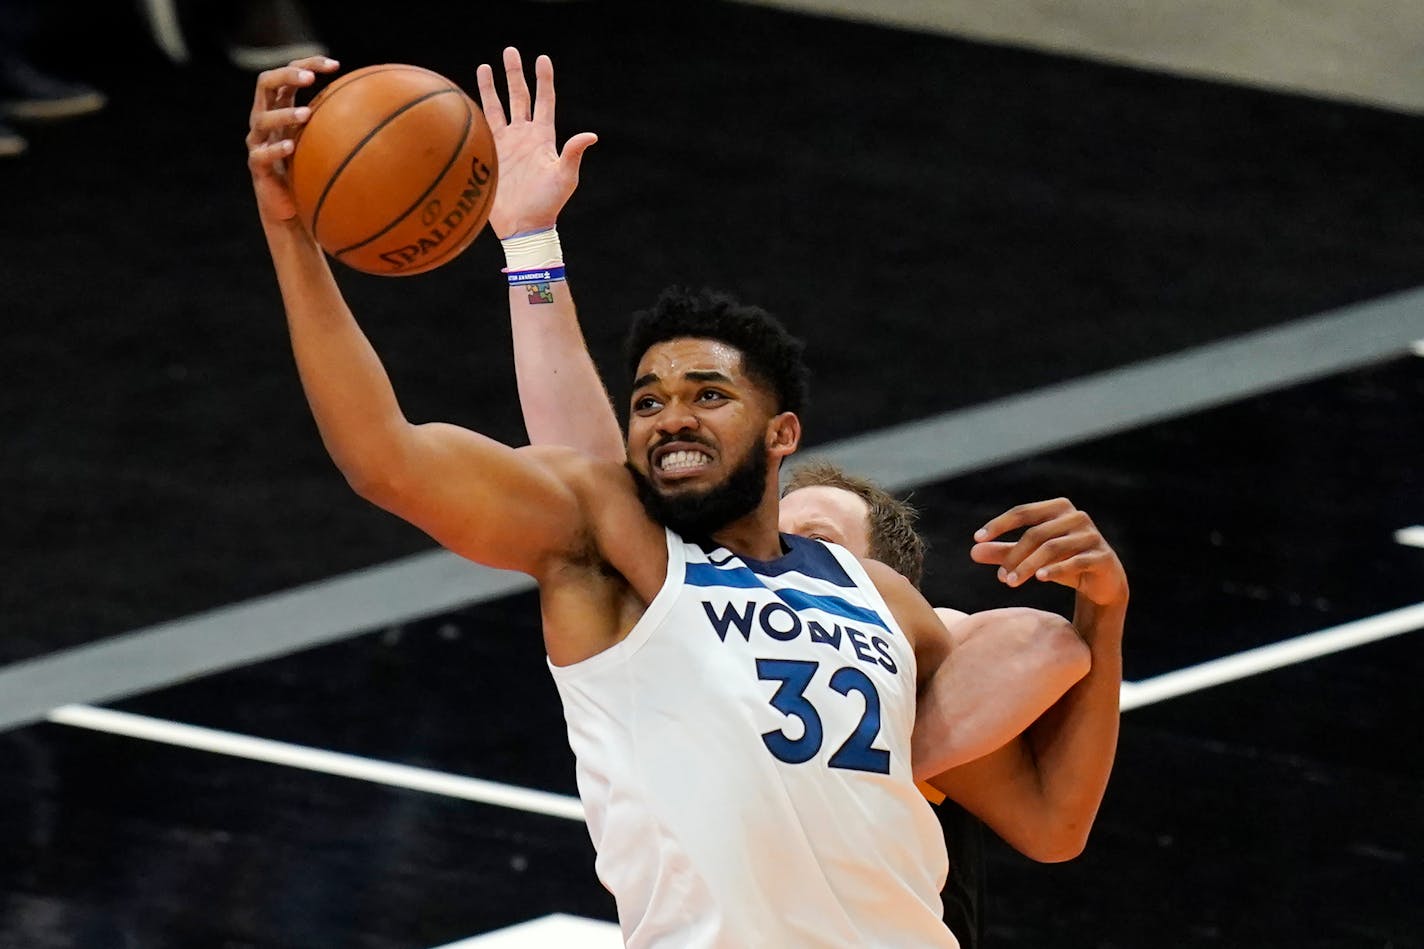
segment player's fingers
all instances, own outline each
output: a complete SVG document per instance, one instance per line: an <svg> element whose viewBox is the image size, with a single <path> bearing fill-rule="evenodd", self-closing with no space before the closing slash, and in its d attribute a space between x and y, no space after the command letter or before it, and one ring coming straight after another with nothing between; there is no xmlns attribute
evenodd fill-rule
<svg viewBox="0 0 1424 949"><path fill-rule="evenodd" d="M579 133L566 142L559 161L570 164L573 174L577 174L584 153L587 149L598 141L597 136L592 133Z"/></svg>
<svg viewBox="0 0 1424 949"><path fill-rule="evenodd" d="M1076 588L1084 575L1100 567L1107 555L1103 551L1091 550L1064 560L1037 568L1033 576L1039 581L1057 583Z"/></svg>
<svg viewBox="0 0 1424 949"><path fill-rule="evenodd" d="M1044 544L1057 538L1080 531L1085 527L1086 516L1075 509L1063 514L1027 528L1005 557L1003 565L1009 571L1015 570L1019 564L1029 557Z"/></svg>
<svg viewBox="0 0 1424 949"><path fill-rule="evenodd" d="M306 106L275 109L260 114L255 118L252 126L254 131L266 133L275 131L279 131L304 124L310 119L311 109Z"/></svg>
<svg viewBox="0 0 1424 949"><path fill-rule="evenodd" d="M340 65L338 61L329 57L317 55L294 60L287 65L291 67L325 73L333 72L338 69Z"/></svg>
<svg viewBox="0 0 1424 949"><path fill-rule="evenodd" d="M536 93L534 103L533 118L536 124L553 127L555 114L555 93L553 67L549 56L540 54L536 60Z"/></svg>
<svg viewBox="0 0 1424 949"><path fill-rule="evenodd" d="M482 110L486 120L492 131L497 132L506 127L507 123L503 105L495 88L492 68L487 64L481 64L476 71L477 87Z"/></svg>
<svg viewBox="0 0 1424 949"><path fill-rule="evenodd" d="M986 542L973 545L970 550L970 559L977 563L992 565L1002 564L1005 557L1014 545L1009 542Z"/></svg>
<svg viewBox="0 0 1424 949"><path fill-rule="evenodd" d="M289 65L264 71L259 74L257 82L258 95L262 97L259 104L265 107L282 86L303 87L315 82L316 72L303 66Z"/></svg>
<svg viewBox="0 0 1424 949"><path fill-rule="evenodd" d="M250 117L250 125L255 125L261 115L283 105L282 100L284 86L290 90L286 104L290 104L297 88L309 85L315 81L316 73L309 69L290 65L264 71L258 75L254 97L254 102Z"/></svg>
<svg viewBox="0 0 1424 949"><path fill-rule="evenodd" d="M522 62L518 50L513 47L509 47L504 50L503 59L508 89L510 123L530 120L530 94L523 71Z"/></svg>
<svg viewBox="0 0 1424 949"><path fill-rule="evenodd" d="M291 155L294 149L294 142L290 139L281 139L276 141L260 143L250 146L248 151L249 161L249 166L254 172L265 173L272 171L276 163Z"/></svg>
<svg viewBox="0 0 1424 949"><path fill-rule="evenodd" d="M308 86L314 82L318 73L330 73L339 69L339 61L323 56L314 56L296 60L285 66L263 71L258 76L255 84L253 105L250 113L247 143L250 149L266 139L268 144L276 143L283 138L270 125L266 117L272 111L292 108L297 88Z"/></svg>
<svg viewBox="0 0 1424 949"><path fill-rule="evenodd" d="M1093 537L1078 533L1053 538L1044 542L1022 560L1011 566L1007 561L1004 566L1005 575L1002 579L1011 586L1017 586L1036 576L1038 571L1053 565L1068 561L1092 549L1094 542Z"/></svg>
<svg viewBox="0 0 1424 949"><path fill-rule="evenodd" d="M975 541L990 541L1004 534L1031 524L1039 523L1074 508L1066 498L1058 498L1053 500L1034 502L1018 505L992 519L974 534Z"/></svg>

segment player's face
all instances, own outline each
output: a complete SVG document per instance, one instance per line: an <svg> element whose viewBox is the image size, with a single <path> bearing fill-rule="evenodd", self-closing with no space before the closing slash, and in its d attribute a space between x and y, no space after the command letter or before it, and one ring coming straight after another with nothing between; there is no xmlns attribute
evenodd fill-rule
<svg viewBox="0 0 1424 949"><path fill-rule="evenodd" d="M768 443L774 406L768 396L741 372L741 354L732 347L707 340L677 339L650 348L640 364L632 399L629 428L628 459L642 501L651 517L685 537L711 537L716 531L755 511L767 498L772 484L768 476L770 452Z"/></svg>
<svg viewBox="0 0 1424 949"><path fill-rule="evenodd" d="M866 502L854 493L841 488L821 485L800 488L787 494L781 499L779 511L779 529L783 532L811 538L827 540L845 547L858 557L868 557L870 549L869 522L869 508Z"/></svg>
<svg viewBox="0 0 1424 949"><path fill-rule="evenodd" d="M639 364L631 398L628 443L628 462L660 496L705 492L728 481L732 474L747 463L752 452L765 453L766 427L775 410L767 393L743 374L741 352L725 343L706 339L680 338L651 346Z"/></svg>

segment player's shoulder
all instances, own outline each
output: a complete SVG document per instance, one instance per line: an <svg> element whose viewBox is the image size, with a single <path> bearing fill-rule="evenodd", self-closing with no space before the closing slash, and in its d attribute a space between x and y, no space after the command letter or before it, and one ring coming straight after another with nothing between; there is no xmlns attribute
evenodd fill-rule
<svg viewBox="0 0 1424 949"><path fill-rule="evenodd" d="M867 558L860 558L860 562L879 593L903 630L918 647L922 640L941 638L944 632L944 624L936 617L932 607L917 588L905 577L883 562Z"/></svg>
<svg viewBox="0 0 1424 949"><path fill-rule="evenodd" d="M878 560L866 557L858 557L859 562L879 591L888 600L891 595L902 597L908 595L919 596L918 592L906 578L889 566Z"/></svg>

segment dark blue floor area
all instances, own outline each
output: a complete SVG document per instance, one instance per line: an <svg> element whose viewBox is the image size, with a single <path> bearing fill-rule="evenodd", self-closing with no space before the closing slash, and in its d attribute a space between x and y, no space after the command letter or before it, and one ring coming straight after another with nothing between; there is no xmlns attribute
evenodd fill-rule
<svg viewBox="0 0 1424 949"><path fill-rule="evenodd" d="M281 947L351 946L366 949L424 949L555 911L612 917L611 900L591 875L592 847L581 823L45 724L0 736L7 776L0 784L0 830L7 856L0 869L0 945L27 949L226 946Z"/></svg>
<svg viewBox="0 0 1424 949"><path fill-rule="evenodd" d="M1424 600L1424 567L1419 550L1395 543L1394 531L1424 522L1424 414L1424 360L1411 356L966 476L915 492L933 548L924 588L933 602L976 609L1017 601L1065 611L1070 594L1061 588L1005 590L988 570L968 560L972 532L994 515L1018 503L1065 495L1089 513L1121 555L1134 589L1126 676L1139 679L1226 654L1344 623Z"/></svg>
<svg viewBox="0 0 1424 949"><path fill-rule="evenodd" d="M1135 712L1125 715L1117 767L1086 854L1069 864L1042 867L996 848L989 872L990 924L994 945L1102 947L1343 947L1411 949L1424 945L1424 918L1415 895L1424 879L1419 855L1424 845L1419 809L1424 784L1373 768L1351 767L1251 745L1259 736L1248 719L1233 730L1236 740L1199 738L1148 724ZM1273 687L1264 680L1239 687L1259 696ZM1311 703L1314 693L1294 690L1288 702Z"/></svg>

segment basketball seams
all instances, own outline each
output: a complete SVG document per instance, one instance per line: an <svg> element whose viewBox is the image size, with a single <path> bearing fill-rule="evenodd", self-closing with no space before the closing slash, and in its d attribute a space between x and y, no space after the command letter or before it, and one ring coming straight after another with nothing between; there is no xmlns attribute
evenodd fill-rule
<svg viewBox="0 0 1424 949"><path fill-rule="evenodd" d="M404 272L400 275L420 273L438 266L441 261L462 251L477 237L484 225L477 228L471 228L467 234L458 241L452 243L435 255L422 263L420 269ZM497 185L497 170L481 209L485 208L492 202ZM462 146L461 151L469 144L469 135ZM483 219L483 215L476 216Z"/></svg>
<svg viewBox="0 0 1424 949"><path fill-rule="evenodd" d="M364 67L331 84L309 103L313 116L323 115L325 124L302 130L292 168L294 196L312 235L332 258L360 271L391 277L427 271L458 256L485 227L498 176L498 158L490 130L477 106L456 83L436 72L404 63ZM341 97L334 110L324 109L344 88L360 84L355 95ZM436 148L441 142L454 145L453 151L442 159ZM395 209L409 201L416 188L421 192L405 210ZM439 97L459 92L459 104ZM385 73L372 84L360 80ZM310 139L312 146L302 149L300 138Z"/></svg>
<svg viewBox="0 0 1424 949"><path fill-rule="evenodd" d="M361 241L336 251L332 255L337 257L368 245L401 224L411 213L421 206L439 186L468 146L474 119L470 101L467 96L462 96L466 113L464 127L452 154L441 169L434 175L430 184L409 207L397 214L387 225ZM345 161L332 176L333 182L345 166ZM381 124L394 120L401 112L397 112ZM358 144L356 152L361 148ZM354 158L354 152L349 158Z"/></svg>
<svg viewBox="0 0 1424 949"><path fill-rule="evenodd" d="M389 72L421 73L446 84L446 88L452 89L456 88L449 78L434 71L408 64L387 64L383 65L364 67L338 79L320 91L308 105L313 115L324 105L345 90L353 87L363 80L376 75Z"/></svg>
<svg viewBox="0 0 1424 949"><path fill-rule="evenodd" d="M347 166L354 160L361 150L387 126L398 117L421 103L438 96L461 92L458 88L448 87L426 93L404 104L372 127L352 148L327 178L313 211L311 229L313 236L319 241L319 220L323 206L333 187Z"/></svg>
<svg viewBox="0 0 1424 949"><path fill-rule="evenodd" d="M308 105L312 117L316 116L319 110L329 102L334 100L341 92L354 87L363 80L376 75L393 72L418 72L427 74L449 84L449 80L437 73L415 66L400 64L386 64L382 65L364 67L337 79L319 92ZM296 139L298 154L300 154L300 142L306 127L299 131ZM316 234L316 215L314 212L310 224L314 238ZM325 189L320 197L325 198ZM294 158L294 171L297 166Z"/></svg>

